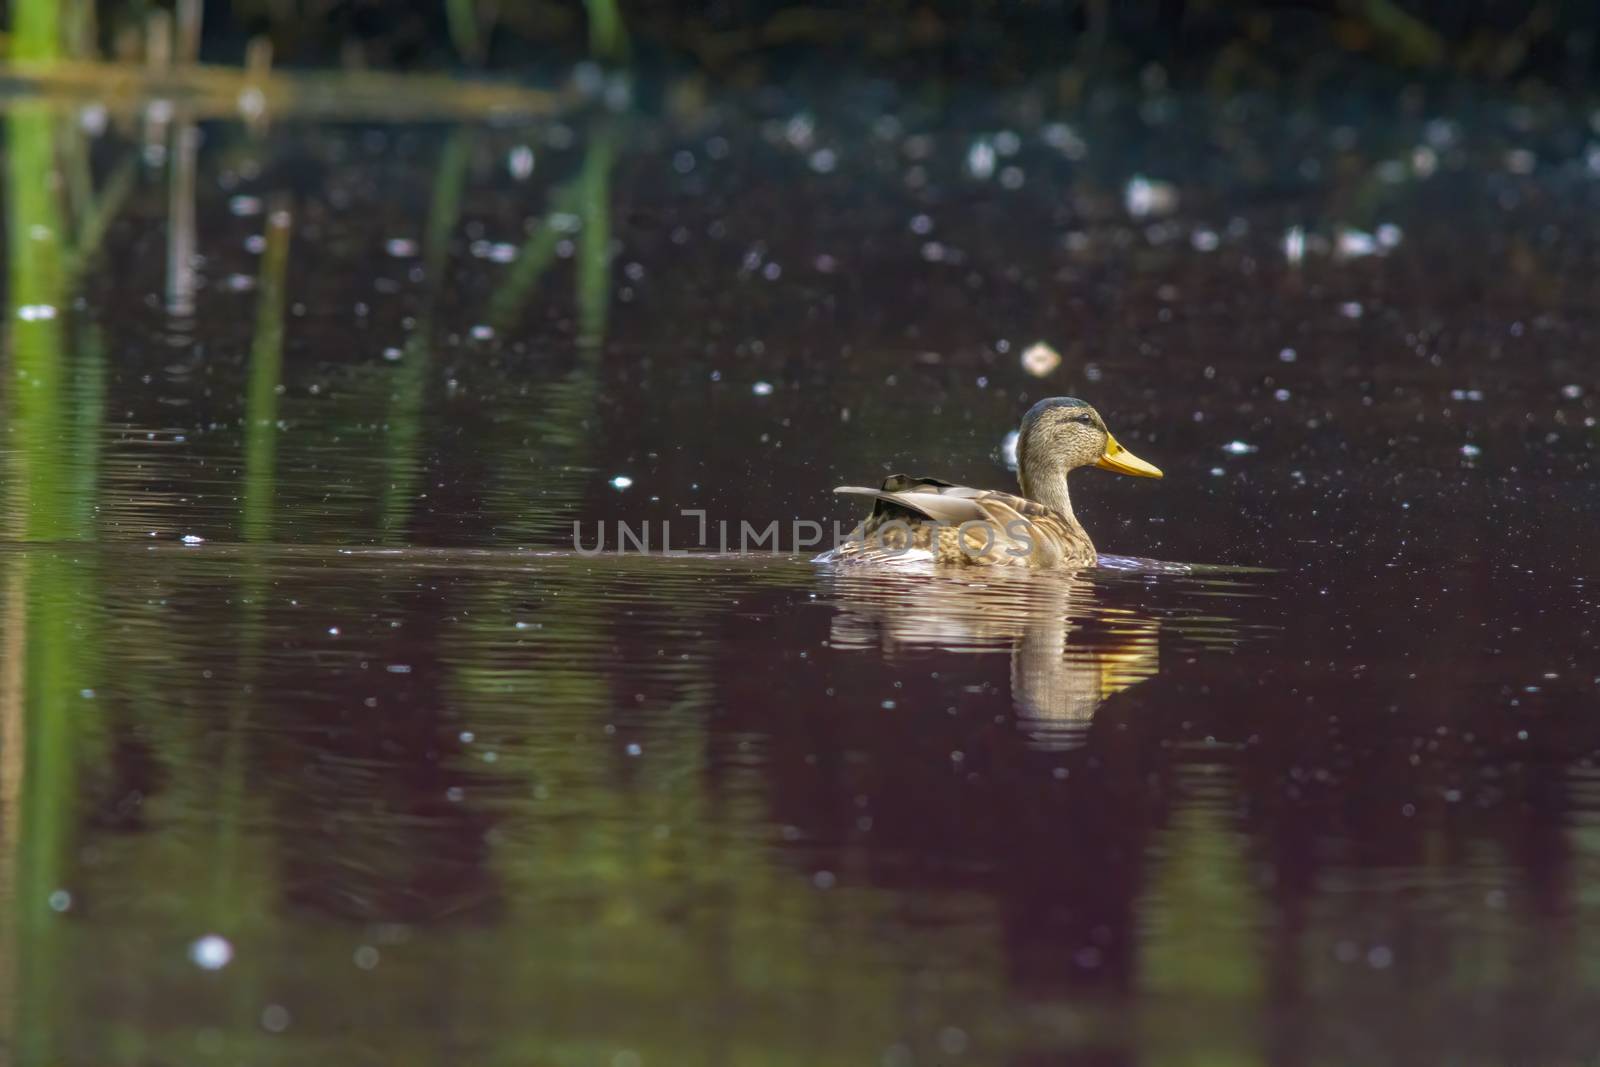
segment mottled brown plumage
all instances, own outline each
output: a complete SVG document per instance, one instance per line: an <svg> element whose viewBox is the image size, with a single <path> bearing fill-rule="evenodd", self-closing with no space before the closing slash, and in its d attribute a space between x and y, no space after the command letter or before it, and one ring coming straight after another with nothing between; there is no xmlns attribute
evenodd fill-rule
<svg viewBox="0 0 1600 1067"><path fill-rule="evenodd" d="M951 565L1009 565L1039 568L1071 568L1095 565L1098 557L1092 541L1073 515L1066 482L1069 471L1091 464L1130 475L1161 478L1161 472L1118 445L1093 407L1073 398L1052 398L1039 402L1024 416L1018 439L1018 466L1021 495L965 487L935 479L893 474L878 488L840 486L834 492L873 498L873 511L848 541L817 559L823 562L890 562L927 559Z"/></svg>

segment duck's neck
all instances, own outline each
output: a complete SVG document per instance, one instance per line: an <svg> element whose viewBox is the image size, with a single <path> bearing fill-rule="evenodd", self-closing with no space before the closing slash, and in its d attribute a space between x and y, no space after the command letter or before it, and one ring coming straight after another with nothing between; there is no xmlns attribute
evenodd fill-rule
<svg viewBox="0 0 1600 1067"><path fill-rule="evenodd" d="M1053 467L1046 470L1029 470L1025 468L1019 472L1019 483L1023 497L1050 508L1076 524L1068 490L1066 470L1060 467Z"/></svg>

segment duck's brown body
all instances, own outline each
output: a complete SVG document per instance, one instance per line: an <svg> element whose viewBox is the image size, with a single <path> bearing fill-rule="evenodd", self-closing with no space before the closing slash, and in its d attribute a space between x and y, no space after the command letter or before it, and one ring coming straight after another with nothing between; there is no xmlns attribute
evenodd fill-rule
<svg viewBox="0 0 1600 1067"><path fill-rule="evenodd" d="M873 511L847 542L818 558L820 562L891 562L925 560L948 565L1022 566L1036 568L1076 568L1095 565L1098 557L1092 541L1074 515L1067 491L1066 474L1076 467L1094 465L1132 475L1161 478L1161 471L1128 452L1112 437L1092 407L1072 398L1053 398L1036 404L1024 418L1018 441L1020 496L998 491L973 489L934 479L892 474L878 489L842 485L834 492L873 498Z"/></svg>
<svg viewBox="0 0 1600 1067"><path fill-rule="evenodd" d="M893 474L877 490L842 486L836 492L873 496L874 510L850 539L829 554L832 562L891 562L904 559L931 558L934 563L957 565L998 565L1043 568L1093 566L1098 556L1086 532L1075 520L1037 502L1009 493L971 489L938 480Z"/></svg>

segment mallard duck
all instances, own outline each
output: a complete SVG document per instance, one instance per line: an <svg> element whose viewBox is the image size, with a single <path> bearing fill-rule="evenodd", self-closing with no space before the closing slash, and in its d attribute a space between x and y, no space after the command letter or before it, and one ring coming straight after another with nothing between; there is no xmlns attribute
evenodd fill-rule
<svg viewBox="0 0 1600 1067"><path fill-rule="evenodd" d="M1067 476L1075 468L1095 466L1127 475L1160 478L1163 472L1119 445L1094 407L1074 397L1042 399L1025 414L1019 430L1017 453L1021 496L999 491L974 489L931 478L891 474L879 488L839 486L835 493L873 498L873 511L845 543L817 558L819 562L898 562L924 560L957 565L1017 565L1038 568L1071 568L1095 565L1098 558L1093 543L1075 517L1069 498Z"/></svg>

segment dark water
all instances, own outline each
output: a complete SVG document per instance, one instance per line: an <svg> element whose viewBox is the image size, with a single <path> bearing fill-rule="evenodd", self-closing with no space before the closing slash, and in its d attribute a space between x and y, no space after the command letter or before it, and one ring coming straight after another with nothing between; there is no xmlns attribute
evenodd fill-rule
<svg viewBox="0 0 1600 1067"><path fill-rule="evenodd" d="M11 102L6 121L5 545L0 545L0 857L4 1046L11 1063L954 1064L1579 1063L1600 1043L1600 657L1596 653L1600 126L1583 111L1476 100L1357 115L1261 102L1115 98L1068 110L1028 97L933 108L868 86L814 109L779 95L717 105L683 88L648 113L453 127L237 121ZM854 520L828 489L902 469L1006 488L1001 441L1028 403L1053 393L1085 396L1164 482L1078 475L1075 504L1103 552L1166 562L1064 575L882 575L812 567L791 523ZM651 524L653 555L573 552L575 522ZM782 550L738 554L738 528L778 520ZM1023 370L1022 351L1042 339L1064 358L1043 380Z"/></svg>

